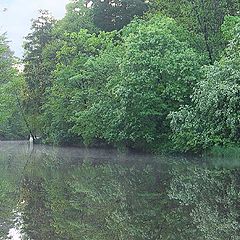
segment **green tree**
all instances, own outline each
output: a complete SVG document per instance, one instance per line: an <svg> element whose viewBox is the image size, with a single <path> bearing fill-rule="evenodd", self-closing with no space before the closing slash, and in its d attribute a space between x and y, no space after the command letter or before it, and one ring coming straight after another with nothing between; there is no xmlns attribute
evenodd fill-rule
<svg viewBox="0 0 240 240"><path fill-rule="evenodd" d="M76 111L83 111L87 105L87 96L89 89L88 85L96 83L96 79L88 79L85 71L84 66L88 60L99 54L100 51L108 45L112 38L113 33L102 33L99 35L91 34L86 30L82 29L79 33L75 33L67 34L68 39L57 53L57 57L58 61L57 68L54 72L54 83L51 89L49 89L49 96L44 106L44 124L45 134L50 142L61 143L75 141L76 134L69 132L73 126L72 119ZM81 100L78 101L74 100L75 96L81 96Z"/></svg>
<svg viewBox="0 0 240 240"><path fill-rule="evenodd" d="M201 57L191 48L187 42L188 34L182 28L177 26L176 22L172 19L160 16L156 16L148 20L143 21L138 20L132 23L123 30L121 44L115 47L111 46L94 59L92 59L86 64L90 64L88 71L92 79L99 79L98 82L103 83L93 88L89 92L90 100L85 111L76 111L75 120L74 132L84 136L98 137L103 139L110 143L121 144L131 147L135 147L152 146L166 138L169 132L169 123L166 117L173 109L177 109L182 104L189 102L193 87L199 75L199 71L201 64Z"/></svg>

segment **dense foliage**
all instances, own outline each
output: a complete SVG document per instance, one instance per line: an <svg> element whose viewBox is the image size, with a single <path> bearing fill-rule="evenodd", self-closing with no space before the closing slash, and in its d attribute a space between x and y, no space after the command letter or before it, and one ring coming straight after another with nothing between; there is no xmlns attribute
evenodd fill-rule
<svg viewBox="0 0 240 240"><path fill-rule="evenodd" d="M181 110L172 114L173 139L176 147L186 151L190 150L197 151L200 149L205 149L215 145L238 144L240 139L240 107L239 103L240 99L239 93L240 89L240 37L240 25L237 25L234 31L236 36L230 42L225 54L221 59L212 66L205 67L204 72L205 72L204 76L197 85L194 92L191 105L182 107Z"/></svg>
<svg viewBox="0 0 240 240"><path fill-rule="evenodd" d="M120 33L102 33L98 35L90 34L85 30L68 35L69 39L58 52L58 65L54 73L55 81L50 91L50 95L45 105L45 125L46 135L54 140L58 141L69 135L69 129L72 136L77 135L82 137L85 143L90 143L95 139L101 139L111 143L136 147L141 147L153 143L164 137L169 132L169 125L166 117L172 110L177 110L180 105L187 102L198 77L202 59L198 53L187 43L188 33L178 26L175 20L157 15L146 20L138 20L133 22Z"/></svg>
<svg viewBox="0 0 240 240"><path fill-rule="evenodd" d="M176 1L154 0L150 1L136 0L93 1L79 0L70 2L67 6L67 13L63 19L56 21L47 10L41 10L39 18L32 21L32 31L26 38L24 60L24 77L21 81L23 91L18 100L22 110L23 125L27 125L29 133L41 136L46 142L58 144L106 144L152 151L160 150L201 151L216 145L235 144L239 142L239 24L239 1L231 0L216 1L180 0Z"/></svg>

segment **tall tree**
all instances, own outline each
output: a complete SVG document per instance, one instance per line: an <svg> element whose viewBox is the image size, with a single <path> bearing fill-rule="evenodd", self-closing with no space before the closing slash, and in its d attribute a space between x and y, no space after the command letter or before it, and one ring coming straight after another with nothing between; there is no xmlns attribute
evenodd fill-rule
<svg viewBox="0 0 240 240"><path fill-rule="evenodd" d="M24 70L24 74L26 81L28 89L28 98L26 102L27 111L31 117L32 121L32 130L35 121L37 121L38 116L41 112L41 107L44 101L45 93L47 87L51 85L50 78L49 79L50 72L49 65L45 64L43 56L43 51L45 47L52 39L51 31L54 24L55 20L50 13L46 10L40 10L40 16L36 19L32 21L32 32L26 37L26 41L24 45L25 52L23 61L25 66Z"/></svg>

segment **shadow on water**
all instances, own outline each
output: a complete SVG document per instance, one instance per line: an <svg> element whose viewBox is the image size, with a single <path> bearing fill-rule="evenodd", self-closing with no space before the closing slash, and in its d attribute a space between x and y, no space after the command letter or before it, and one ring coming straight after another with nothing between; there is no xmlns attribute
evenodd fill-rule
<svg viewBox="0 0 240 240"><path fill-rule="evenodd" d="M61 148L46 146L30 146L25 142L0 142L0 239L28 239L45 240L49 239L124 240L154 240L158 239L169 240L184 240L188 239L205 240L213 240L240 239L240 212L239 208L240 200L240 182L239 163L238 159L202 158L194 158L154 156L132 153L120 153L114 150L100 149Z"/></svg>

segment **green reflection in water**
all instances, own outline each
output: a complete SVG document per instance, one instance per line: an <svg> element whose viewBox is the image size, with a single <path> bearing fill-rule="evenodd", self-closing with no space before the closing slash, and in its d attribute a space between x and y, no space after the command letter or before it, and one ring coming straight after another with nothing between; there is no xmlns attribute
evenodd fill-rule
<svg viewBox="0 0 240 240"><path fill-rule="evenodd" d="M240 203L240 178L239 169L234 161L234 167L224 167L223 159L208 159L203 164L203 159L189 160L178 158L157 157L129 154L122 155L110 150L96 149L53 148L40 146L30 149L25 145L14 144L10 149L6 143L1 149L0 163L1 169L0 184L0 223L4 227L0 234L1 239L7 239L9 229L13 227L14 210L21 214L20 226L22 233L22 239L37 239L41 240L54 239L119 240L145 240L149 239L178 240L194 239L199 240L212 240L239 239Z"/></svg>
<svg viewBox="0 0 240 240"><path fill-rule="evenodd" d="M4 143L0 142L0 239L7 239L8 234L10 229L14 227L14 223L17 216L15 210L19 203L19 192L22 175L26 162L26 157L28 154L28 145L24 144L19 147L10 143Z"/></svg>

